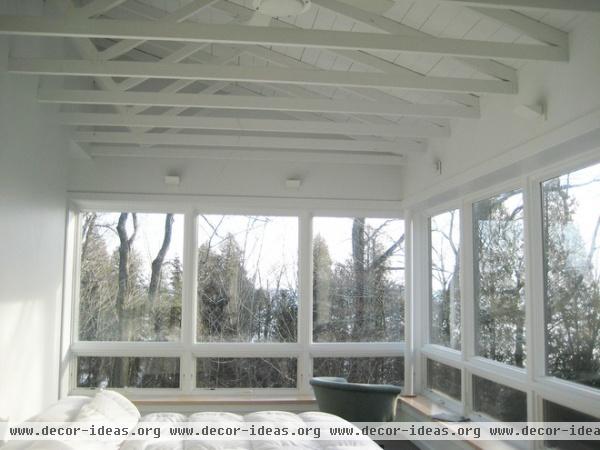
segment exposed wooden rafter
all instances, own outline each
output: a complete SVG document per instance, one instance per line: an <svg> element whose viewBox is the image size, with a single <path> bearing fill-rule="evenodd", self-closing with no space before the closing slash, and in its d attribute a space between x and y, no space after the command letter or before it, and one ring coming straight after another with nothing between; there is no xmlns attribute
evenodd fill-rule
<svg viewBox="0 0 600 450"><path fill-rule="evenodd" d="M520 8L529 9L555 10L562 11L600 12L600 3L596 0L436 0L442 2L460 4L468 6L481 6L493 8L508 9Z"/></svg>
<svg viewBox="0 0 600 450"><path fill-rule="evenodd" d="M453 117L468 118L480 118L478 109L446 104L405 104L361 101L357 100L330 100L297 98L252 96L155 93L149 92L114 92L94 90L66 90L40 89L38 93L38 100L43 103L151 106L253 110L315 112L352 114L359 114L392 116L435 117L449 118Z"/></svg>
<svg viewBox="0 0 600 450"><path fill-rule="evenodd" d="M125 146L96 145L92 144L87 152L91 156L95 158L102 157L170 158L199 159L247 160L264 161L313 162L341 164L353 164L399 166L407 164L406 158L401 155L380 154L372 153L346 153L341 156L339 152L279 150L270 150L210 149L183 147L154 147L148 148Z"/></svg>
<svg viewBox="0 0 600 450"><path fill-rule="evenodd" d="M438 91L507 94L516 94L512 84L494 80L424 77L416 77L411 80L401 79L391 75L366 72L308 70L293 70L271 67L225 66L202 64L173 64L148 62L39 59L27 59L13 58L8 61L8 71L12 73L50 75L107 77L139 77L190 80L234 81L286 84L381 88L395 88Z"/></svg>
<svg viewBox="0 0 600 450"><path fill-rule="evenodd" d="M59 113L59 119L62 124L74 126L135 127L149 128L156 127L166 127L182 129L213 130L259 132L318 134L331 135L331 134L348 135L401 137L446 137L450 134L448 128L426 122L406 124L382 125L358 123L345 123L293 120L284 120L214 117L200 117L153 115L111 114L103 113Z"/></svg>
<svg viewBox="0 0 600 450"><path fill-rule="evenodd" d="M303 138L237 135L177 134L155 133L140 134L124 132L74 132L71 138L77 142L93 143L156 145L198 146L203 147L226 147L288 149L302 149L350 152L367 152L403 154L424 151L426 147L424 143L408 139L390 141L335 139Z"/></svg>
<svg viewBox="0 0 600 450"><path fill-rule="evenodd" d="M203 42L248 45L280 45L296 47L324 48L375 51L391 51L485 58L503 58L539 61L568 61L568 52L565 48L539 45L519 44L444 38L323 30L280 29L269 27L258 27L235 25L201 25L190 23L182 23L172 24L168 27L159 27L147 21L103 20L70 20L41 17L11 16L2 15L0 19L0 34L42 36L54 37L135 39L144 40L161 40L185 42Z"/></svg>

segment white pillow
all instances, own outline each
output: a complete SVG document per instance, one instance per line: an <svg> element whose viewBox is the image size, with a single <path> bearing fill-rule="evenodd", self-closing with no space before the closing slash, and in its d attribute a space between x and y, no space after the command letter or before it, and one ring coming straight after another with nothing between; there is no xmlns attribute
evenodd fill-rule
<svg viewBox="0 0 600 450"><path fill-rule="evenodd" d="M88 403L83 406L74 421L77 422L91 422L98 423L98 425L110 423L118 427L125 427L131 430L138 422L141 416L139 411L134 404L122 395L114 391L105 390L100 392ZM123 439L119 441L110 441L117 448L128 437L123 435ZM105 448L110 448L111 444L107 444Z"/></svg>
<svg viewBox="0 0 600 450"><path fill-rule="evenodd" d="M134 404L121 394L115 391L103 390L97 394L89 403L83 405L75 419L76 422L88 422L96 420L106 422L115 422L131 424L132 427L136 424L141 416L139 411Z"/></svg>

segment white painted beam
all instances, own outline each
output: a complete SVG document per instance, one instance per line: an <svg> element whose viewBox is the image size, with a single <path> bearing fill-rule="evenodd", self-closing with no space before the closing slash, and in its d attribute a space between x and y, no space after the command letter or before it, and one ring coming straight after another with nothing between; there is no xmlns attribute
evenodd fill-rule
<svg viewBox="0 0 600 450"><path fill-rule="evenodd" d="M401 155L394 155L367 153L344 153L338 152L275 150L250 150L228 149L212 149L177 147L157 147L145 148L126 146L91 145L87 153L93 158L106 157L112 158L119 157L165 158L241 160L274 161L307 162L342 164L385 165L401 166L406 164L405 158Z"/></svg>
<svg viewBox="0 0 600 450"><path fill-rule="evenodd" d="M146 40L165 40L185 42L205 42L250 45L270 45L374 51L392 51L422 53L480 58L504 58L529 60L568 61L568 52L564 48L539 45L518 44L418 36L394 35L342 31L286 29L232 25L211 25L188 23L171 24L167 27L157 27L154 23L145 21L103 20L68 20L43 17L13 16L1 15L0 20L0 34L58 37L74 37L131 39Z"/></svg>
<svg viewBox="0 0 600 450"><path fill-rule="evenodd" d="M359 123L343 123L293 120L275 120L240 118L214 117L200 117L151 115L108 114L98 113L58 113L60 123L72 126L151 127L166 127L182 129L220 130L231 131L261 132L353 135L364 136L409 137L447 137L451 134L448 128L425 122L414 124L383 125Z"/></svg>
<svg viewBox="0 0 600 450"><path fill-rule="evenodd" d="M483 16L491 18L543 43L566 48L568 47L568 33L533 19L523 14L514 11L489 8L474 7L470 9Z"/></svg>
<svg viewBox="0 0 600 450"><path fill-rule="evenodd" d="M43 103L112 105L151 106L250 110L288 111L378 115L451 118L455 117L476 119L480 116L479 109L452 105L399 104L395 103L373 102L359 100L355 101L345 101L297 98L249 96L224 95L183 94L177 93L171 94L143 92L114 92L91 90L68 90L40 89L38 93L38 100Z"/></svg>
<svg viewBox="0 0 600 450"><path fill-rule="evenodd" d="M460 4L468 6L478 6L505 9L512 9L516 8L549 10L568 11L593 12L600 12L600 2L597 0L437 0L441 2Z"/></svg>
<svg viewBox="0 0 600 450"><path fill-rule="evenodd" d="M8 72L24 74L107 77L140 77L185 80L200 80L254 82L283 84L383 88L395 88L449 92L515 94L514 86L510 83L495 80L425 77L416 77L412 79L402 79L392 75L367 72L356 72L309 70L294 70L272 67L229 66L200 64L174 64L147 62L119 61L110 61L35 59L12 58L8 63Z"/></svg>
<svg viewBox="0 0 600 450"><path fill-rule="evenodd" d="M314 0L315 3L334 12L385 32L396 35L405 35L417 38L428 38L432 37L431 35L419 30L391 19L384 16L378 15L339 0ZM504 80L512 82L516 85L518 77L515 69L495 61L478 59L456 57L459 62L480 72Z"/></svg>
<svg viewBox="0 0 600 450"><path fill-rule="evenodd" d="M369 152L402 154L425 151L426 143L407 139L391 142L385 141L336 139L298 138L283 137L214 135L149 133L142 134L123 132L74 132L71 137L75 142L92 143L155 145L161 145L240 148L315 150L321 150L347 152Z"/></svg>

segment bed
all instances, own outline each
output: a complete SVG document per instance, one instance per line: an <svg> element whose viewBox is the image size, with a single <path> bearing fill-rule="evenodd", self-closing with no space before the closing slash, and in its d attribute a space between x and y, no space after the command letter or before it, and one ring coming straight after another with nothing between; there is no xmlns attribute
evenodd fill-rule
<svg viewBox="0 0 600 450"><path fill-rule="evenodd" d="M218 424L231 423L274 425L289 424L308 427L317 423L335 423L341 426L352 426L349 422L330 414L319 412L306 412L298 414L282 411L262 411L243 415L225 412L200 412L188 415L169 412L158 412L142 416L134 405L122 395L112 391L101 391L93 397L73 396L61 400L30 420L29 422L97 422L125 423L130 427L153 423L175 424L189 422ZM206 439L158 441L153 438L145 440L125 440L121 442L41 441L11 441L0 447L3 450L70 450L74 449L89 450L242 450L380 450L379 446L367 438L363 440L272 440L216 440Z"/></svg>

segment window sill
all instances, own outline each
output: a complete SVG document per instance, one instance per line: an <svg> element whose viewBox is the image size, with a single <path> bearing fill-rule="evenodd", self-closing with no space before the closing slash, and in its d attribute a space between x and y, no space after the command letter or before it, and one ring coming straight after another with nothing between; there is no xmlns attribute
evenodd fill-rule
<svg viewBox="0 0 600 450"><path fill-rule="evenodd" d="M407 408L412 413L417 416L424 417L429 421L433 415L444 413L454 413L454 412L424 396L399 396L399 408ZM499 441L475 441L466 439L466 440L456 442L463 442L472 448L478 450L520 450L509 442ZM448 422L436 421L443 425L451 426Z"/></svg>
<svg viewBox="0 0 600 450"><path fill-rule="evenodd" d="M307 405L316 405L316 401L314 397L310 396L296 396L274 397L246 397L240 396L236 397L228 396L222 396L200 397L181 396L179 397L153 397L132 399L133 403L138 406L149 406L172 405L176 406L191 405L280 405L284 404Z"/></svg>

